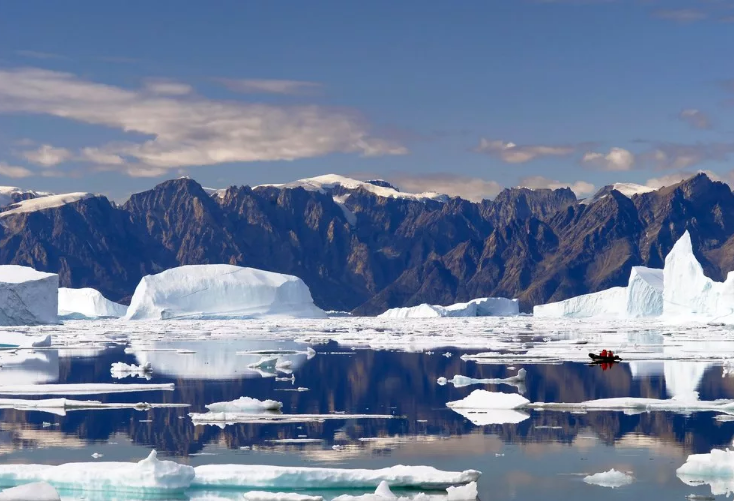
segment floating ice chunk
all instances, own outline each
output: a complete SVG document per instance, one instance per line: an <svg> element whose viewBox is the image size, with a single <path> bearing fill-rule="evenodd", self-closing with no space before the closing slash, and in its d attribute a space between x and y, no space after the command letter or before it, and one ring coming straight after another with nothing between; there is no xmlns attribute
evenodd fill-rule
<svg viewBox="0 0 734 501"><path fill-rule="evenodd" d="M217 413L254 413L262 411L280 411L283 406L282 402L271 400L261 401L257 399L249 397L241 397L233 401L223 402L218 402L206 405L205 406L209 411Z"/></svg>
<svg viewBox="0 0 734 501"><path fill-rule="evenodd" d="M616 470L614 469L609 470L609 471L598 473L584 477L584 482L589 484L612 488L616 488L631 484L634 480L632 476Z"/></svg>
<svg viewBox="0 0 734 501"><path fill-rule="evenodd" d="M57 274L41 272L29 267L13 265L1 265L0 270L0 325L27 325L58 324L58 288L59 278ZM0 336L0 345L3 340Z"/></svg>
<svg viewBox="0 0 734 501"><path fill-rule="evenodd" d="M204 488L261 488L302 489L371 488L383 481L394 487L406 488L445 489L451 486L462 485L478 480L481 473L475 470L468 470L461 472L442 471L428 466L408 466L400 465L376 470L271 466L251 465L203 465L195 468L196 475L191 487Z"/></svg>
<svg viewBox="0 0 734 501"><path fill-rule="evenodd" d="M478 488L476 482L471 482L462 486L452 486L447 488L448 501L474 501L478 496Z"/></svg>
<svg viewBox="0 0 734 501"><path fill-rule="evenodd" d="M46 482L34 482L6 489L0 492L0 501L60 501L60 496L53 486Z"/></svg>
<svg viewBox="0 0 734 501"><path fill-rule="evenodd" d="M190 413L189 415L195 425L214 425L223 428L228 425L247 423L266 423L270 422L287 423L322 422L328 420L373 419L392 419L396 417L392 415L362 414L282 414L275 412L270 412L265 411L258 413L224 412Z"/></svg>
<svg viewBox="0 0 734 501"><path fill-rule="evenodd" d="M118 494L134 492L153 493L181 493L191 485L195 474L194 468L169 461L159 461L155 450L147 458L137 463L113 462L70 463L55 466L28 464L0 465L0 481L4 483L16 483L46 481L58 489L71 489L89 491L111 491Z"/></svg>
<svg viewBox="0 0 734 501"><path fill-rule="evenodd" d="M728 413L734 413L734 400L699 401L697 391L666 400L662 399L627 397L592 400L578 403L550 403L536 402L527 404L526 408L551 410L572 411L597 411L601 410L624 411L628 414L634 414L652 411L666 411L686 413L705 411L710 411Z"/></svg>
<svg viewBox="0 0 734 501"><path fill-rule="evenodd" d="M294 493L273 492L263 491L252 491L244 493L243 497L245 501L323 501L323 496L313 496Z"/></svg>
<svg viewBox="0 0 734 501"><path fill-rule="evenodd" d="M379 315L378 318L406 319L411 318L465 317L504 316L514 316L519 315L519 303L517 299L495 298L478 298L466 303L459 303L448 306L444 306L423 304L413 307L396 308L390 309Z"/></svg>
<svg viewBox="0 0 734 501"><path fill-rule="evenodd" d="M141 365L140 366L132 364L126 364L122 362L116 362L111 365L111 374L113 378L120 379L128 377L138 377L150 379L152 374L152 366L149 362Z"/></svg>
<svg viewBox="0 0 734 501"><path fill-rule="evenodd" d="M676 474L680 480L689 485L700 485L705 483L709 484L713 495L727 495L734 490L734 452L728 450L713 449L710 453L689 455L686 461L681 467L676 470Z"/></svg>
<svg viewBox="0 0 734 501"><path fill-rule="evenodd" d="M461 400L448 402L446 405L452 409L475 409L510 410L525 407L530 403L529 400L517 394L513 394L493 392L489 392L485 390L474 390L470 395Z"/></svg>
<svg viewBox="0 0 734 501"><path fill-rule="evenodd" d="M0 335L0 347L5 348L11 347L16 348L33 348L50 347L52 340L51 335L31 336L15 332L2 332Z"/></svg>
<svg viewBox="0 0 734 501"><path fill-rule="evenodd" d="M459 388L475 384L507 384L515 386L520 386L525 381L527 370L520 368L517 375L506 378L499 378L477 379L459 375L455 375L450 381L443 377L439 378L436 382L440 385L444 385L450 383Z"/></svg>
<svg viewBox="0 0 734 501"><path fill-rule="evenodd" d="M160 384L126 384L92 383L81 383L79 384L52 384L30 385L18 385L0 386L0 395L49 395L53 394L64 395L80 395L103 394L148 391L174 391L174 383Z"/></svg>
<svg viewBox="0 0 734 501"><path fill-rule="evenodd" d="M155 275L145 276L136 288L125 318L130 319L218 318L250 318L267 317L326 318L326 314L314 305L309 289L302 280L294 276L223 264L210 265L193 265L174 268Z"/></svg>
<svg viewBox="0 0 734 501"><path fill-rule="evenodd" d="M101 454L96 452L92 454L92 458L97 459L103 457L103 454Z"/></svg>
<svg viewBox="0 0 734 501"><path fill-rule="evenodd" d="M126 306L111 301L107 299L97 290L90 288L82 288L78 289L66 288L58 288L58 312L59 316L65 319L84 319L107 318L116 318L124 316L127 310Z"/></svg>

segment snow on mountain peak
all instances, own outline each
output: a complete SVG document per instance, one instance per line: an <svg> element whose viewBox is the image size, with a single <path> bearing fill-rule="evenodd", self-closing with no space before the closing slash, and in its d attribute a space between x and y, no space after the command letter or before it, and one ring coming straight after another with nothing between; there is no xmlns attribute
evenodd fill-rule
<svg viewBox="0 0 734 501"><path fill-rule="evenodd" d="M46 209L55 208L81 200L98 196L91 193L85 192L70 193L55 195L49 195L37 198L28 199L10 205L10 210L0 213L0 218L4 218L16 214L34 212Z"/></svg>
<svg viewBox="0 0 734 501"><path fill-rule="evenodd" d="M388 198L396 198L416 200L428 200L445 201L448 196L434 192L427 192L415 194L401 192L388 183L382 180L362 181L335 174L328 174L315 177L302 179L288 183L282 184L268 184L256 186L255 188L264 187L275 187L285 189L290 189L300 187L310 191L317 191L321 193L325 193L337 187L356 190L361 188L378 196Z"/></svg>
<svg viewBox="0 0 734 501"><path fill-rule="evenodd" d="M636 194L641 194L651 192L656 190L647 186L631 183L616 183L610 186L615 190L630 198Z"/></svg>

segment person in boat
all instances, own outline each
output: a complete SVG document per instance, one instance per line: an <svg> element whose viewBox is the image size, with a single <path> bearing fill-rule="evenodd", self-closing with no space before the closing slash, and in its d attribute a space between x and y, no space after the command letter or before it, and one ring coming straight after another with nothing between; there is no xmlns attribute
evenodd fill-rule
<svg viewBox="0 0 734 501"><path fill-rule="evenodd" d="M607 350L605 349L600 353L600 357L605 358L607 357Z"/></svg>

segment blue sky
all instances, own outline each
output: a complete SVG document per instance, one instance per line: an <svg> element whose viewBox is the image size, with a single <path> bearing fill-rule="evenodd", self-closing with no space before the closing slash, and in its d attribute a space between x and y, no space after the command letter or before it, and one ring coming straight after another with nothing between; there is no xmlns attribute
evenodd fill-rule
<svg viewBox="0 0 734 501"><path fill-rule="evenodd" d="M449 2L423 1L205 2L143 1L3 2L0 6L0 184L55 191L95 191L122 200L165 179L187 174L209 187L286 181L327 173L390 179L407 191L436 190L480 200L507 186L552 187L570 185L581 197L606 184L621 181L659 186L703 169L726 181L733 180L734 132L734 70L730 54L734 41L734 0L501 0Z"/></svg>

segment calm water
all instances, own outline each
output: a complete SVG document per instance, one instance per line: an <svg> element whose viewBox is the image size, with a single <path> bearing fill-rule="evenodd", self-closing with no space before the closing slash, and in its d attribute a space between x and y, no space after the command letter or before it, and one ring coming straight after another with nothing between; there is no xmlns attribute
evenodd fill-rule
<svg viewBox="0 0 734 501"><path fill-rule="evenodd" d="M686 416L670 413L627 415L621 412L564 413L528 411L529 418L517 424L477 426L445 406L447 401L463 398L476 388L517 393L518 389L509 385L457 387L436 385L437 377L459 374L479 378L508 377L524 366L528 373L524 396L531 401L575 402L597 398L632 396L668 398L673 386L696 385L703 399L734 398L734 379L723 377L721 368L685 362L673 369L662 364L618 365L607 371L583 364L541 365L480 365L460 360L461 350L449 358L442 355L447 349L425 354L362 350L351 351L334 344L316 346L317 355L309 360L299 355L295 360L295 381L279 381L245 369L257 357L238 355L237 351L271 348L291 349L300 347L293 343L212 341L160 344L155 348L182 348L196 352L150 351L127 353L118 345L95 354L46 351L38 358L18 366L0 369L0 383L49 382L72 383L103 382L146 382L141 378L112 379L109 368L113 362L139 363L150 360L155 371L150 383L176 383L176 391L71 397L109 402L181 402L191 404L189 409L71 411L64 417L42 412L0 410L0 460L6 463L92 461L91 453L104 454L102 460L140 460L154 447L162 457L189 464L236 463L378 468L395 464L424 464L450 470L477 469L481 471L480 492L481 499L684 499L687 494L709 495L708 487L688 487L674 476L687 455L729 445L734 437L734 423L716 421L712 412ZM285 413L328 413L337 411L396 415L394 419L339 420L298 424L237 424L224 427L192 425L187 412L205 412L204 404L235 399L242 396L283 401ZM612 469L634 471L635 483L615 490L583 483L583 475ZM284 444L276 441L305 438L322 440L316 443ZM285 391L304 386L308 391ZM221 494L237 499L237 493Z"/></svg>

